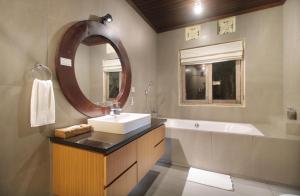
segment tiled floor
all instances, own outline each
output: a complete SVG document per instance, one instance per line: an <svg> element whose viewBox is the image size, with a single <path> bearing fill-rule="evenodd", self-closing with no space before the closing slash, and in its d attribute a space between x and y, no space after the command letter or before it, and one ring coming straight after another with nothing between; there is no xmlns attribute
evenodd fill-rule
<svg viewBox="0 0 300 196"><path fill-rule="evenodd" d="M234 191L227 191L216 188L206 186L192 182L186 181L188 173L188 168L180 167L176 166L156 165L147 175L140 183L129 195L130 196L195 196L289 196L300 195L300 190L298 190L286 187L262 183L238 178L232 178L233 181Z"/></svg>

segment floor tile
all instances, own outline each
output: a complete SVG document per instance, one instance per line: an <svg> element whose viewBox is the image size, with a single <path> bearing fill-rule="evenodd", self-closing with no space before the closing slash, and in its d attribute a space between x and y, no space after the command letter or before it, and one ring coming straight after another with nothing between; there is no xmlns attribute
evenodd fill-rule
<svg viewBox="0 0 300 196"><path fill-rule="evenodd" d="M272 191L274 196L300 196L300 189L297 189L284 186L280 185L268 185L271 191Z"/></svg>
<svg viewBox="0 0 300 196"><path fill-rule="evenodd" d="M300 195L296 194L288 194L276 192L273 192L273 196L300 196Z"/></svg>
<svg viewBox="0 0 300 196"><path fill-rule="evenodd" d="M181 193L180 193L173 191L167 190L162 188L158 188L156 189L152 189L148 191L145 195L146 196L181 196Z"/></svg>
<svg viewBox="0 0 300 196"><path fill-rule="evenodd" d="M232 177L232 180L233 184L241 184L250 186L255 187L261 188L264 189L269 189L269 188L268 184L264 183L251 180L245 179L234 177Z"/></svg>
<svg viewBox="0 0 300 196"><path fill-rule="evenodd" d="M234 185L234 191L228 191L212 187L207 186L193 182L187 182L188 168L178 166L162 164L156 164L152 169L145 177L136 187L129 195L130 196L196 196L289 196L300 195L300 190L298 190L282 186L270 185L263 183L245 179L240 178L232 177L233 187ZM290 195L284 195L286 194L292 194Z"/></svg>
<svg viewBox="0 0 300 196"><path fill-rule="evenodd" d="M160 189L164 189L165 191L172 192L174 196L175 195L181 195L181 194L183 191L185 184L186 180L183 180L179 178L167 175L163 176L161 176L157 178L157 179L152 185L153 188L160 190Z"/></svg>
<svg viewBox="0 0 300 196"><path fill-rule="evenodd" d="M234 192L238 194L238 195L255 196L273 196L272 192L267 186L265 187L260 185L256 186L257 185L242 184L238 183L234 183Z"/></svg>
<svg viewBox="0 0 300 196"><path fill-rule="evenodd" d="M165 176L168 177L184 180L185 181L187 179L189 168L177 166L171 165L173 166L161 165L156 165L151 169L158 172L159 172Z"/></svg>
<svg viewBox="0 0 300 196"><path fill-rule="evenodd" d="M246 195L237 194L237 193L232 191L228 191L216 188L203 185L192 182L186 182L184 190L182 194L182 196L201 196L199 195L208 196L244 196Z"/></svg>

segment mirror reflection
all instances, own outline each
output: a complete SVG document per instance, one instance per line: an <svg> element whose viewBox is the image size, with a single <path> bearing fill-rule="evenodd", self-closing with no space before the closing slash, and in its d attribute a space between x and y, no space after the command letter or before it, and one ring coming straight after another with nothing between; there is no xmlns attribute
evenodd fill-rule
<svg viewBox="0 0 300 196"><path fill-rule="evenodd" d="M81 90L88 99L95 104L100 105L104 105L115 100L119 93L121 85L121 76L122 72L121 63L118 56L116 51L106 39L102 37L89 37L81 43L77 49L74 63L75 67L75 73L77 81Z"/></svg>

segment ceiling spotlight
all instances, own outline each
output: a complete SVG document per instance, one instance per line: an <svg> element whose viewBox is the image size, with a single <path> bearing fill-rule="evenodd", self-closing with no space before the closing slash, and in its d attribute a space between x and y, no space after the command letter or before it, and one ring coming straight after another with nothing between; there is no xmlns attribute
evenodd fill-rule
<svg viewBox="0 0 300 196"><path fill-rule="evenodd" d="M194 7L194 13L197 15L201 14L203 10L203 6L201 0L196 0Z"/></svg>
<svg viewBox="0 0 300 196"><path fill-rule="evenodd" d="M105 16L100 17L99 23L100 22L104 24L111 23L113 20L112 16L110 14L106 14Z"/></svg>

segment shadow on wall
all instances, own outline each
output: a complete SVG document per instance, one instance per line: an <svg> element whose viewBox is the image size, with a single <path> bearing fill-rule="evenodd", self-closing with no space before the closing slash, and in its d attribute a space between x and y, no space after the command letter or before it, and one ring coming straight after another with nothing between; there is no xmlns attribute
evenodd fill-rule
<svg viewBox="0 0 300 196"><path fill-rule="evenodd" d="M49 178L50 174L50 168L49 143L46 137L42 142L36 149L34 153L29 156L23 165L17 170L15 175L11 178L5 188L10 189L8 190L1 190L0 194L1 196L3 191L3 195L9 193L13 193L17 195L48 195L49 193L51 183ZM45 184L49 186L48 188L45 188ZM46 156L46 161L45 159Z"/></svg>
<svg viewBox="0 0 300 196"><path fill-rule="evenodd" d="M165 146L166 148L165 153L161 158L159 161L160 162L168 164L175 163L177 164L175 165L182 165L180 166L190 167L190 165L185 154L182 146L179 140L180 139L170 138L165 138L166 143ZM178 161L179 160L181 161Z"/></svg>
<svg viewBox="0 0 300 196"><path fill-rule="evenodd" d="M1 52L6 51L1 59L3 66L1 78L2 98L2 102L1 106L2 110L1 120L3 143L1 147L1 159L0 163L1 167L0 174L0 195L48 195L50 188L50 166L49 143L47 136L51 127L33 128L30 127L30 101L32 82L28 77L28 74L36 63L45 63L45 56L46 46L38 40L40 37L36 38L36 46L32 48L32 44L28 44L31 40L32 33L29 29L33 27L29 25L25 26L19 25L20 31L9 32L9 22L7 26L3 24L0 29L1 43ZM39 36L43 37L45 32L40 32ZM16 19L13 14L12 22Z"/></svg>

